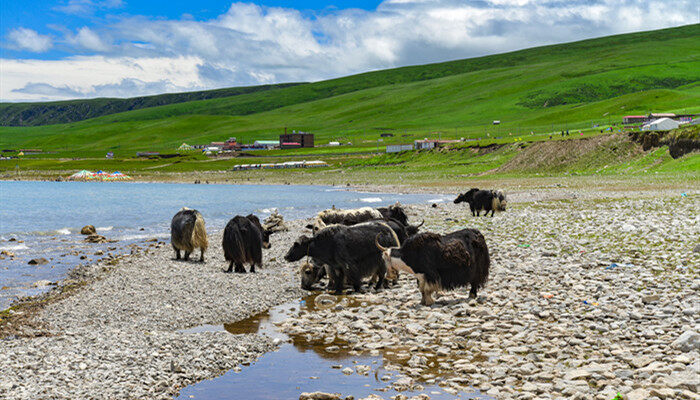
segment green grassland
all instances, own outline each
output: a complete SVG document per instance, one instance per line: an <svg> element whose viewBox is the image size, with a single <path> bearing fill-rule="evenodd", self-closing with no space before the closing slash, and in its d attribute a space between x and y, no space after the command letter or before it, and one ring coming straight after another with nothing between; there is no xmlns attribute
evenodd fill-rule
<svg viewBox="0 0 700 400"><path fill-rule="evenodd" d="M39 126L0 126L0 148L40 148L51 153L0 162L0 171L32 170L113 169L145 174L228 170L234 164L283 161L290 158L321 158L332 164L330 169L317 171L316 175L378 170L388 175L399 172L408 179L428 180L431 173L447 177L473 177L488 173L508 174L632 174L678 170L697 173L697 154L676 160L664 159L639 151L634 145L601 143L588 149L587 156L565 155L562 163L529 163L516 157L540 151L535 142L549 139L552 133L570 129L577 139L599 135L602 128L621 121L623 115L657 112L700 113L700 24L676 28L614 36L464 60L372 72L327 81L236 92L229 96L189 101L152 100L140 110L112 113L116 108L103 106L112 99L99 99L103 107L84 116L102 115L75 122L47 124L61 121L45 116L25 123ZM208 159L200 154L185 154L177 159L145 160L133 158L136 151L158 151L173 154L181 143L202 144L235 136L243 143L261 139L276 139L284 128L314 132L318 146L331 141L352 142L349 146L253 152L256 158ZM380 155L386 144L407 143L422 137L480 139L459 144L449 151L442 151ZM255 171L238 174L245 179L276 176L278 171ZM0 106L0 121L6 122L17 116L6 103ZM494 151L474 150L473 146L503 145ZM69 102L90 109L91 100ZM106 151L113 151L117 159L103 160ZM547 150L567 153L565 146ZM385 132L394 133L392 138L379 138ZM42 105L23 104L26 110ZM614 158L607 165L598 161L610 158ZM566 139L554 134L551 141Z"/></svg>

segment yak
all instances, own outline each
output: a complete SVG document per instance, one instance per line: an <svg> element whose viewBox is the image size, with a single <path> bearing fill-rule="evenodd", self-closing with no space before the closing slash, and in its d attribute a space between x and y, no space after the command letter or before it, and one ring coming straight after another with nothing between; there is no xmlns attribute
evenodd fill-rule
<svg viewBox="0 0 700 400"><path fill-rule="evenodd" d="M255 266L262 266L262 248L268 249L270 246L269 239L270 233L263 228L257 216L250 214L244 217L239 215L232 218L227 224L225 228L222 241L222 245L224 252L225 260L229 262L229 268L225 272L232 272L235 263L235 273L245 273L244 263L250 264L250 272L255 273Z"/></svg>
<svg viewBox="0 0 700 400"><path fill-rule="evenodd" d="M200 261L204 263L204 254L208 246L208 240L203 217L199 211L183 207L173 218L171 224L171 243L175 251L176 257L179 261L181 257L180 250L184 251L184 260L188 260L191 253L197 248L201 249Z"/></svg>
<svg viewBox="0 0 700 400"><path fill-rule="evenodd" d="M322 229L311 237L303 235L297 239L285 256L285 260L291 262L300 260L305 256L311 257L315 262L325 264L329 277L329 281L333 283L329 288L333 289L336 294L341 294L347 280L356 292L361 292L362 278L374 275L378 277L375 289L379 290L383 286L386 273L386 268L380 253L374 245L373 240L391 247L400 245L395 233L385 222L368 222L351 226L339 225L332 225Z"/></svg>
<svg viewBox="0 0 700 400"><path fill-rule="evenodd" d="M382 215L383 219L387 220L392 219L396 220L403 224L404 226L408 226L408 217L403 208L399 202L396 203L387 207L380 207L375 210L379 211Z"/></svg>
<svg viewBox="0 0 700 400"><path fill-rule="evenodd" d="M469 204L473 216L480 216L480 211L485 210L487 216L490 210L492 218L494 215L495 211L505 211L506 209L507 201L504 192L496 190L480 190L477 188L473 188L463 194L460 194L454 201L455 204L466 202Z"/></svg>
<svg viewBox="0 0 700 400"><path fill-rule="evenodd" d="M320 211L314 219L312 224L307 225L306 227L312 230L314 233L332 224L339 224L349 226L365 222L376 219L383 219L382 214L378 211L370 207L364 207L356 209L342 210L334 208Z"/></svg>
<svg viewBox="0 0 700 400"><path fill-rule="evenodd" d="M404 244L400 247L387 248L376 241L376 247L380 250L387 269L391 268L408 272L417 276L419 290L422 295L421 304L429 306L435 303L431 295L438 290L450 290L471 285L470 298L475 298L479 288L483 287L488 279L490 264L490 258L487 245L483 236L477 229L463 229L444 235L440 235L433 233L420 233L408 238Z"/></svg>
<svg viewBox="0 0 700 400"><path fill-rule="evenodd" d="M301 269L301 288L307 290L312 290L313 285L325 277L329 276L329 287L333 287L334 283L327 270L327 266L316 260L312 259L312 263L303 263ZM419 225L406 227L398 221L393 219L386 220L374 220L369 222L385 223L393 230L397 237L399 245L408 237L407 231L411 230L415 232L423 223ZM388 270L385 279L384 287L387 288L391 285L396 285L398 278L398 271Z"/></svg>

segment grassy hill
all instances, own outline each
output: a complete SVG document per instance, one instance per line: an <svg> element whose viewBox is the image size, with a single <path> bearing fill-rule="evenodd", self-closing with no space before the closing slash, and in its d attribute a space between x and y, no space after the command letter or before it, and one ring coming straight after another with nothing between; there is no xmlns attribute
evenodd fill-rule
<svg viewBox="0 0 700 400"><path fill-rule="evenodd" d="M319 143L337 140L353 142L354 146L343 151L359 151L378 147L379 132L391 131L396 135L386 142L399 143L426 136L481 138L512 137L567 129L578 130L620 121L621 116L655 111L700 112L700 54L697 43L700 32L700 24L676 28L613 36L471 59L371 72L332 80L244 92L234 88L235 95L176 103L105 115L76 122L26 127L0 127L0 148L32 147L58 152L59 156L103 156L105 151L114 151L117 157L129 157L139 150L172 151L184 141L191 144L203 143L235 136L245 142L261 139L276 139L284 127L314 132ZM109 103L129 100L99 99L104 108L88 112L86 116L105 114L114 109ZM12 105L5 104L0 107L0 122L13 121ZM43 124L61 121L47 114L36 120L23 120L25 124ZM67 102L90 109L96 100ZM46 103L20 105L28 109L46 107ZM501 120L501 125L493 126L492 120Z"/></svg>
<svg viewBox="0 0 700 400"><path fill-rule="evenodd" d="M74 122L105 115L128 111L171 104L200 100L228 97L297 85L299 83L286 83L284 84L240 87L201 91L145 96L125 99L113 98L104 98L36 103L0 103L0 126L33 126L62 123Z"/></svg>

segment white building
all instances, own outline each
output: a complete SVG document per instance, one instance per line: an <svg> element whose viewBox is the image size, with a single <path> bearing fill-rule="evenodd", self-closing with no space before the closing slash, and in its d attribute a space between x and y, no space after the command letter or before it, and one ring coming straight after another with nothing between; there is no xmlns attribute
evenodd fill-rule
<svg viewBox="0 0 700 400"><path fill-rule="evenodd" d="M665 131L679 128L680 123L669 118L661 118L650 122L642 126L642 130L653 131Z"/></svg>

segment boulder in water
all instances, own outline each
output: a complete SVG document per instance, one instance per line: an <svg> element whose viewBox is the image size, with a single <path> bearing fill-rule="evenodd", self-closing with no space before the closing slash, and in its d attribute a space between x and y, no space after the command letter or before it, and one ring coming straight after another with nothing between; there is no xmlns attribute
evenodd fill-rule
<svg viewBox="0 0 700 400"><path fill-rule="evenodd" d="M42 257L40 258L31 259L28 263L30 265L41 265L49 263L47 262L49 261L45 258Z"/></svg>
<svg viewBox="0 0 700 400"><path fill-rule="evenodd" d="M92 235L96 234L96 230L94 226L92 225L85 225L81 230L81 234L86 235Z"/></svg>

